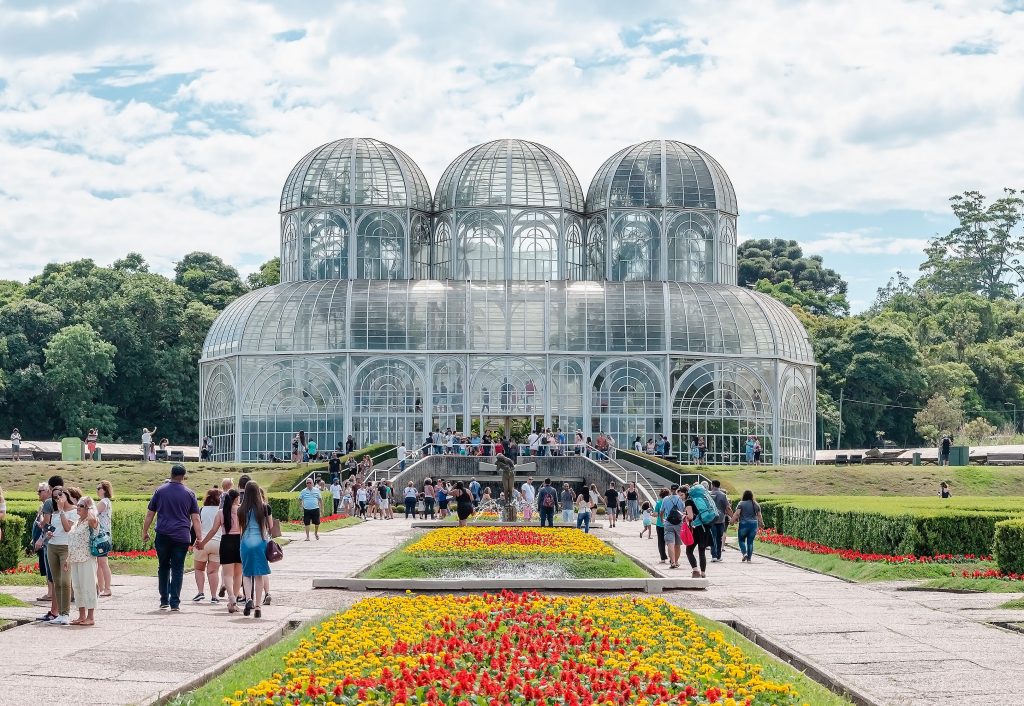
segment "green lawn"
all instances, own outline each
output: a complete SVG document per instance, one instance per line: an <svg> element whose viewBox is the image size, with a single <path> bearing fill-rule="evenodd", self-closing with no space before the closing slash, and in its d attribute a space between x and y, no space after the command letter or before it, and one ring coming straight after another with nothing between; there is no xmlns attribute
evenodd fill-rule
<svg viewBox="0 0 1024 706"><path fill-rule="evenodd" d="M37 573L30 573L28 574L0 574L0 586L45 586L46 582L45 578Z"/></svg>
<svg viewBox="0 0 1024 706"><path fill-rule="evenodd" d="M1024 610L1024 598L1007 601L999 607L1001 608L1006 609L1017 609Z"/></svg>
<svg viewBox="0 0 1024 706"><path fill-rule="evenodd" d="M0 607L28 607L28 604L8 594L0 593Z"/></svg>
<svg viewBox="0 0 1024 706"><path fill-rule="evenodd" d="M1024 582L995 579L971 579L948 576L927 581L920 586L926 588L1001 593L1017 593L1024 592Z"/></svg>
<svg viewBox="0 0 1024 706"><path fill-rule="evenodd" d="M963 467L872 465L850 466L739 466L702 468L678 465L677 470L682 473L700 472L722 482L732 496L750 488L756 496L778 495L937 496L940 482L949 482L955 500L959 496L1024 496L1024 467L969 466Z"/></svg>

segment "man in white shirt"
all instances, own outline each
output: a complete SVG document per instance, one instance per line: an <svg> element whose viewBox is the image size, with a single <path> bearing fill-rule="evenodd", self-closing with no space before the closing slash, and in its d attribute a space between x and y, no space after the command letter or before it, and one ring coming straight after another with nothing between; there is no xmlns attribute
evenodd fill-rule
<svg viewBox="0 0 1024 706"><path fill-rule="evenodd" d="M530 451L531 456L538 456L539 442L540 436L534 431L529 434L527 441L529 445Z"/></svg>
<svg viewBox="0 0 1024 706"><path fill-rule="evenodd" d="M404 471L406 462L407 451L406 447L403 443L398 446L397 453L397 458L399 462L399 466L400 472Z"/></svg>
<svg viewBox="0 0 1024 706"><path fill-rule="evenodd" d="M529 477L527 482L523 483L520 490L523 497L524 506L523 509L523 518L525 522L530 522L532 517L533 509L535 502L536 494L533 482L533 478Z"/></svg>
<svg viewBox="0 0 1024 706"><path fill-rule="evenodd" d="M342 488L339 477L335 477L330 487L333 503L333 514L338 514L342 496Z"/></svg>
<svg viewBox="0 0 1024 706"><path fill-rule="evenodd" d="M153 445L153 436L157 429L155 426L152 432L147 428L143 428L141 437L141 441L143 452L143 461L149 461L150 455Z"/></svg>

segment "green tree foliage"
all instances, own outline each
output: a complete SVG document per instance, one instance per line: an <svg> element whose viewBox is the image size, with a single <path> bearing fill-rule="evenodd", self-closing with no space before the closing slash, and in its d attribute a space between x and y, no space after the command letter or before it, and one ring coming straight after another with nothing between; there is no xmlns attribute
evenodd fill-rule
<svg viewBox="0 0 1024 706"><path fill-rule="evenodd" d="M846 297L847 284L836 271L824 267L821 256L805 257L797 241L778 239L747 240L738 247L738 282L740 286L753 286L760 291L775 297L791 306L799 306L813 315L843 316L849 314L849 305Z"/></svg>
<svg viewBox="0 0 1024 706"><path fill-rule="evenodd" d="M236 298L247 291L246 286L242 281L237 270L223 262L221 258L202 252L193 252L186 255L175 266L175 283L183 287L191 293L192 297L219 310L225 307Z"/></svg>
<svg viewBox="0 0 1024 706"><path fill-rule="evenodd" d="M963 401L958 397L935 394L927 402L923 408L914 415L914 424L919 435L926 441L935 445L946 433L952 434L961 429L964 419Z"/></svg>
<svg viewBox="0 0 1024 706"><path fill-rule="evenodd" d="M258 271L250 274L247 279L248 288L255 289L275 285L280 283L280 257L275 257L263 264Z"/></svg>
<svg viewBox="0 0 1024 706"><path fill-rule="evenodd" d="M933 239L926 250L927 260L920 268L925 274L921 285L933 292L943 294L976 293L992 301L1002 298L1012 298L1016 287L1022 283L1019 257L1024 249L1024 232L1019 226L1024 218L1024 200L1012 189L1005 189L1002 197L987 205L985 197L977 191L967 191L951 198L952 209L959 222L950 233Z"/></svg>
<svg viewBox="0 0 1024 706"><path fill-rule="evenodd" d="M96 402L101 395L101 385L114 374L114 357L116 350L114 346L104 341L96 331L87 324L76 324L62 329L52 337L45 349L45 381L63 423L61 434L82 436L91 425L109 429L113 425L114 407Z"/></svg>

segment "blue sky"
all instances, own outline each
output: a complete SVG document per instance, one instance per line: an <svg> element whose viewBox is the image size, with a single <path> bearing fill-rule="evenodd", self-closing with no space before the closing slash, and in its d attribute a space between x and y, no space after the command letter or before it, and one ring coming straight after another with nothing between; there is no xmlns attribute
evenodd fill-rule
<svg viewBox="0 0 1024 706"><path fill-rule="evenodd" d="M340 3L207 2L141 3L128 0L0 0L0 245L0 278L27 279L49 261L89 256L104 264L136 249L163 273L190 249L211 250L247 273L278 252L277 198L290 167L315 145L344 136L375 136L405 149L434 183L448 162L474 143L510 135L542 142L564 155L585 187L602 161L625 145L651 138L674 138L700 146L718 158L734 181L740 202L740 236L794 238L848 278L854 310L863 309L897 268L916 275L926 241L952 227L947 197L970 188L995 196L1003 186L1024 186L1024 150L1019 149L1024 119L1024 10L1022 2L704 2L350 2Z"/></svg>

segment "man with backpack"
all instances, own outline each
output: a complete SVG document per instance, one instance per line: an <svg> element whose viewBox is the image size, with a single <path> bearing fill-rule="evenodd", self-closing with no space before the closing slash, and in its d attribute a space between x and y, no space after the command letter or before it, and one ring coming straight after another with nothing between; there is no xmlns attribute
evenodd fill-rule
<svg viewBox="0 0 1024 706"><path fill-rule="evenodd" d="M711 550L712 562L722 562L722 548L728 524L728 519L733 514L731 504L727 495L721 487L721 482L717 479L712 482L712 489L710 493L718 512L718 517L710 527L711 531Z"/></svg>
<svg viewBox="0 0 1024 706"><path fill-rule="evenodd" d="M546 522L548 527L553 527L553 522L554 512L558 502L557 491L552 487L550 478L546 478L541 488L538 492L537 499L539 510L541 527L544 527Z"/></svg>
<svg viewBox="0 0 1024 706"><path fill-rule="evenodd" d="M692 544L688 544L686 552L688 560L691 566L693 578L704 578L706 568L706 550L711 544L711 528L718 517L718 510L708 491L710 485L706 480L690 488L685 504L686 513L693 539ZM699 550L699 570L697 559L694 555L695 550Z"/></svg>
<svg viewBox="0 0 1024 706"><path fill-rule="evenodd" d="M676 493L671 493L663 499L659 515L664 526L665 543L670 569L678 569L683 543L681 533L684 516L685 506L684 498L685 491L682 486Z"/></svg>

